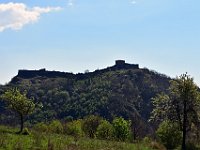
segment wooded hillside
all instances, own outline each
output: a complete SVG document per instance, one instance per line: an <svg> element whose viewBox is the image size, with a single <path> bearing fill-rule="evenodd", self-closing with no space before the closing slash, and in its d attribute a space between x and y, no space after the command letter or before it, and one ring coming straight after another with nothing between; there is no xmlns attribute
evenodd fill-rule
<svg viewBox="0 0 200 150"><path fill-rule="evenodd" d="M23 72L19 72L19 74L13 78L9 84L1 87L1 93L10 87L17 87L22 91L26 91L29 98L34 98L34 102L38 105L35 112L28 118L28 122L32 123L41 122L47 122L56 119L64 120L82 118L85 116L93 114L95 115L99 115L111 121L116 116L121 116L132 121L139 126L149 126L147 120L149 119L152 108L151 98L155 97L159 92L167 92L169 85L170 78L162 74L146 69L140 69L135 65L127 64L122 62L122 64L117 64L111 67L105 69L79 74L54 72L43 70L35 71L30 71L30 76L28 75L29 71L25 71L27 75L23 75ZM9 122L9 116L12 117L12 114L3 108L3 104L2 101L0 106L1 115L0 122L3 123ZM59 76L59 74L63 75Z"/></svg>

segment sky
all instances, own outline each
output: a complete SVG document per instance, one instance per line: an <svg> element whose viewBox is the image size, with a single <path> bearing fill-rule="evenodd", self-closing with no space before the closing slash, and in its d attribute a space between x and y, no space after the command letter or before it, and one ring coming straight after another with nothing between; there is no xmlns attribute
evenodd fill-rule
<svg viewBox="0 0 200 150"><path fill-rule="evenodd" d="M54 70L77 73L87 70L92 71L114 65L114 61L118 59L122 59L131 64L139 64L141 68L145 67L167 75L171 77L175 77L186 72L192 76L197 84L200 85L200 69L199 71L200 62L199 58L200 54L200 0L41 0L0 0L0 84L6 84L17 74L19 69L38 69L45 68L48 70Z"/></svg>

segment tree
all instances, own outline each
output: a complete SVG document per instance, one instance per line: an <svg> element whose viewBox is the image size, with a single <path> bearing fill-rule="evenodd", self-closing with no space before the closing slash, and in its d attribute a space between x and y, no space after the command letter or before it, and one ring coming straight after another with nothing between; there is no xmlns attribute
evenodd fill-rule
<svg viewBox="0 0 200 150"><path fill-rule="evenodd" d="M113 125L114 131L114 135L117 139L121 141L125 141L130 137L131 133L131 122L130 120L128 121L121 117L117 118L115 118L112 123Z"/></svg>
<svg viewBox="0 0 200 150"><path fill-rule="evenodd" d="M200 98L200 93L198 87L194 82L192 78L186 73L176 78L176 80L171 81L171 84L169 88L169 93L168 95L162 94L157 95L157 97L153 98L153 104L155 108L152 112L152 116L151 119L153 119L157 121L161 121L165 119L167 119L171 121L179 123L179 127L182 132L182 150L186 150L186 140L187 134L191 127L192 123L197 125L199 122L199 118Z"/></svg>
<svg viewBox="0 0 200 150"><path fill-rule="evenodd" d="M167 149L174 149L178 147L181 142L182 135L180 130L179 129L179 125L176 123L174 123L168 120L163 121L161 124L160 124L158 129L157 129L156 133L159 139Z"/></svg>
<svg viewBox="0 0 200 150"><path fill-rule="evenodd" d="M90 115L92 116L86 116L88 117L84 118L82 126L82 128L84 132L87 136L91 138L95 138L97 129L100 124L101 124L102 120L102 118L98 116Z"/></svg>
<svg viewBox="0 0 200 150"><path fill-rule="evenodd" d="M112 139L113 135L114 128L113 127L111 123L106 120L103 120L99 126L98 126L96 134L99 139L104 139L109 140L107 139Z"/></svg>
<svg viewBox="0 0 200 150"><path fill-rule="evenodd" d="M82 120L78 119L80 120L76 120L66 123L64 126L64 133L66 133L68 135L75 136L73 137L78 138L84 135L82 128Z"/></svg>
<svg viewBox="0 0 200 150"><path fill-rule="evenodd" d="M54 120L50 123L49 128L49 130L50 132L59 134L63 133L63 127L60 121L58 120Z"/></svg>
<svg viewBox="0 0 200 150"><path fill-rule="evenodd" d="M5 101L9 109L13 110L15 112L19 115L20 119L20 129L19 133L21 133L23 131L24 125L24 119L28 114L32 113L35 107L35 105L32 100L32 99L27 98L27 97L25 93L21 94L19 90L17 88L13 88L8 90L1 96L1 98L4 102Z"/></svg>

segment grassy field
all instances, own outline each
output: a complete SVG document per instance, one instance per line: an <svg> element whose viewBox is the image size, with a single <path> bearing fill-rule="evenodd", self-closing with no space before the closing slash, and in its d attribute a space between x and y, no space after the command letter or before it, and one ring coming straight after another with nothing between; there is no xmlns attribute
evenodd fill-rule
<svg viewBox="0 0 200 150"><path fill-rule="evenodd" d="M12 128L8 127L0 126L0 150L151 150L153 149L149 148L144 144L134 143L136 144L130 143L111 141L100 140L94 139L82 138L76 139L73 137L60 134L54 134L40 133L32 130L30 135L22 135L16 134L17 130L17 129Z"/></svg>

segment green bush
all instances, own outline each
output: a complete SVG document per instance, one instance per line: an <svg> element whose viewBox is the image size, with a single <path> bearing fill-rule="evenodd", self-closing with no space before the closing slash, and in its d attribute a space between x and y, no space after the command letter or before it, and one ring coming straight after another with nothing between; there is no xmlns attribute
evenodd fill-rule
<svg viewBox="0 0 200 150"><path fill-rule="evenodd" d="M158 142L154 141L153 141L149 144L150 145L148 146L154 150L166 150L165 146Z"/></svg>
<svg viewBox="0 0 200 150"><path fill-rule="evenodd" d="M71 122L70 122L66 124L65 123L64 129L64 133L68 134L69 135L76 136L74 137L79 137L83 136L82 125L82 124L81 120L76 120Z"/></svg>
<svg viewBox="0 0 200 150"><path fill-rule="evenodd" d="M33 128L35 131L42 132L48 132L48 127L45 123L41 122L39 123L37 123L36 126L35 124Z"/></svg>
<svg viewBox="0 0 200 150"><path fill-rule="evenodd" d="M96 133L98 127L102 120L102 118L98 116L90 115L92 116L89 116L85 118L84 118L82 126L82 128L85 134L86 135L91 138L95 138L96 137L95 133Z"/></svg>
<svg viewBox="0 0 200 150"><path fill-rule="evenodd" d="M58 134L63 133L63 127L60 121L58 120L54 120L50 123L49 127L49 131L53 133L57 133Z"/></svg>
<svg viewBox="0 0 200 150"><path fill-rule="evenodd" d="M159 127L156 132L157 135L159 139L162 143L167 149L174 149L181 144L182 136L181 132L179 131L179 127L177 123L173 123L173 122L166 120L168 121L163 121L159 126Z"/></svg>
<svg viewBox="0 0 200 150"><path fill-rule="evenodd" d="M99 126L98 126L96 134L97 138L102 139L112 139L113 135L113 131L114 131L112 124L105 120L103 120Z"/></svg>
<svg viewBox="0 0 200 150"><path fill-rule="evenodd" d="M73 117L72 116L68 116L64 118L64 121L67 122L72 122L73 121Z"/></svg>
<svg viewBox="0 0 200 150"><path fill-rule="evenodd" d="M186 150L200 150L200 147L199 147L193 143L192 142L188 142L187 144L186 142ZM181 150L182 149L181 145L175 150Z"/></svg>
<svg viewBox="0 0 200 150"><path fill-rule="evenodd" d="M197 147L199 146L194 144L196 143L189 142L187 143L186 144L186 150L200 150L200 147ZM182 145L179 145L178 149L177 147L176 150L182 150Z"/></svg>
<svg viewBox="0 0 200 150"><path fill-rule="evenodd" d="M200 150L200 148L195 145L194 143L190 142L186 144L186 149L189 150Z"/></svg>
<svg viewBox="0 0 200 150"><path fill-rule="evenodd" d="M113 125L114 131L114 135L116 139L121 141L125 141L129 139L131 135L131 127L130 129L131 125L131 121L128 121L121 117L117 118L115 118L112 123Z"/></svg>
<svg viewBox="0 0 200 150"><path fill-rule="evenodd" d="M145 145L146 143L146 145L151 143L152 141L152 139L151 138L146 136L146 137L143 138L142 141Z"/></svg>
<svg viewBox="0 0 200 150"><path fill-rule="evenodd" d="M30 135L30 130L29 132L28 128L24 128L22 132L23 135Z"/></svg>

